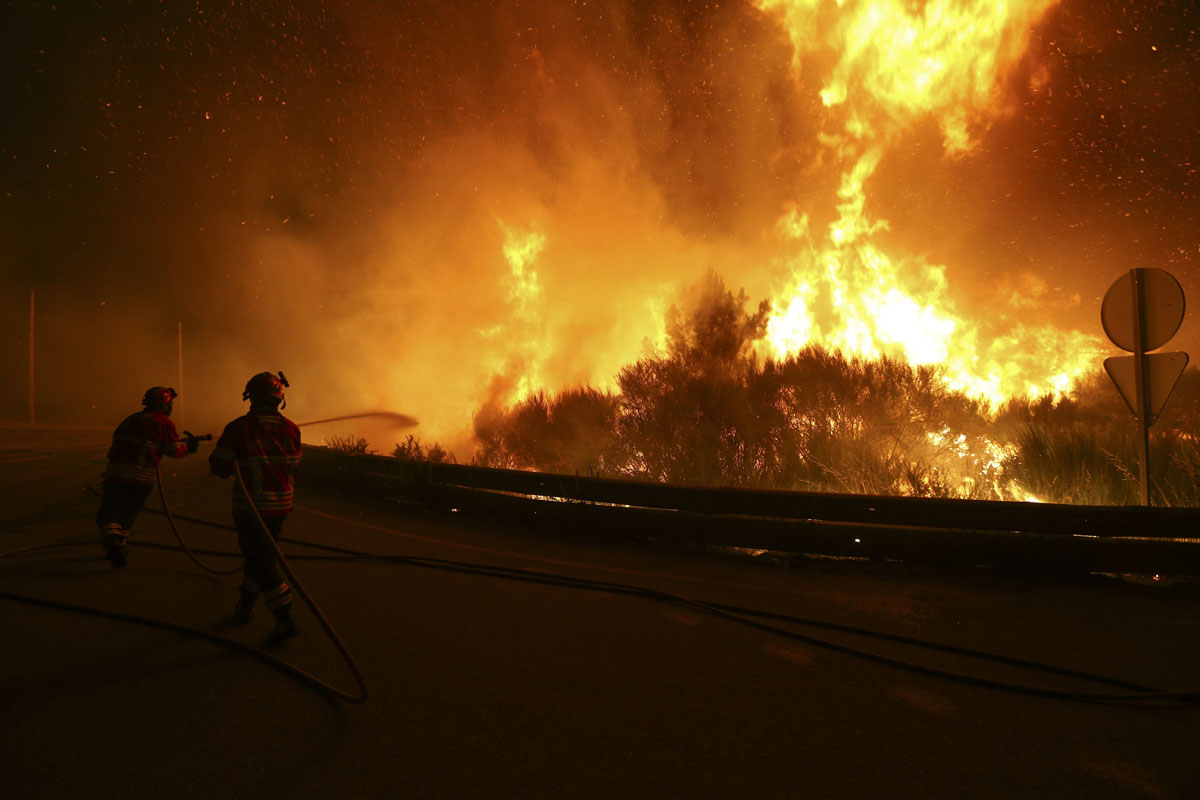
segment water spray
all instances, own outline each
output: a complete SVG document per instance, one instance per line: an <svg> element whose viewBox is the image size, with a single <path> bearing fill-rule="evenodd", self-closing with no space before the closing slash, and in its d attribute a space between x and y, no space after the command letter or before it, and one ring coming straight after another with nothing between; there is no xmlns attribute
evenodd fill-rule
<svg viewBox="0 0 1200 800"><path fill-rule="evenodd" d="M302 427L348 420L368 418L381 418L389 420L398 428L410 428L418 426L418 420L414 417L396 412L382 411L372 411L298 423L298 427Z"/></svg>

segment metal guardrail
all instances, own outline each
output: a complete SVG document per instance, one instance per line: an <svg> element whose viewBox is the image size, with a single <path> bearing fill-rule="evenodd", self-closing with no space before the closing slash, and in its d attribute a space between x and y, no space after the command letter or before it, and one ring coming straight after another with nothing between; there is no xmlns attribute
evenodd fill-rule
<svg viewBox="0 0 1200 800"><path fill-rule="evenodd" d="M1186 540L1200 538L1200 509L1127 506L1085 506L1016 502L898 497L672 485L640 481L404 461L379 455L354 456L310 448L305 455L345 472L345 488L371 494L389 494L432 506L468 510L493 516L550 520L578 527L604 528L606 532L691 540L726 546L806 553L946 563L1047 565L1104 571L1139 571L1200 575L1200 545Z"/></svg>

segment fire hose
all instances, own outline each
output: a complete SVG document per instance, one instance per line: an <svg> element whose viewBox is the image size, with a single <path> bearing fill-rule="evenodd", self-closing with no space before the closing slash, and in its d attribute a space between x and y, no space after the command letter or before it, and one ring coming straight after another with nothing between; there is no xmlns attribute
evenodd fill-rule
<svg viewBox="0 0 1200 800"><path fill-rule="evenodd" d="M294 539L290 542L335 554L327 556L292 556L298 559L372 561L442 570L492 578L637 597L675 605L839 653L884 665L979 687L1062 700L1098 702L1181 701L1200 705L1200 689L1164 690L1098 674L872 630L728 604L698 600L642 586L579 578L551 572L441 559L399 555L391 556ZM0 597L57 609L100 616L168 630L237 649L293 677L317 691L351 703L365 703L368 689L359 669L342 640L296 576L253 503L236 462L234 476L237 487L250 504L261 534L265 536L282 568L351 671L360 693L352 695L261 649L207 631L150 618L17 594L0 589ZM887 656L785 628L773 623L787 623L846 633L1078 679L1126 690L1122 692L1085 692L1026 685L940 669ZM93 539L35 545L0 553L0 558L38 550L94 544ZM167 517L230 530L232 526L186 516L173 516L166 505L164 492L160 494ZM172 527L183 548L199 562L183 542L173 522ZM138 543L143 546L164 548L169 545ZM234 553L206 551L220 556Z"/></svg>
<svg viewBox="0 0 1200 800"><path fill-rule="evenodd" d="M236 458L233 463L233 473L236 485L250 508L263 541L269 544L272 553L295 591L312 613L350 670L358 686L359 694L353 695L312 676L307 676L330 694L351 703L365 703L368 695L367 687L357 664L344 642L298 578L268 528L250 494ZM217 569L204 564L187 545L179 531L165 494L161 473L156 464L159 493L164 513L177 540L192 561L205 570L218 575L228 575L242 570L240 565L228 570ZM184 431L189 439L199 441L212 439L212 435L194 436Z"/></svg>
<svg viewBox="0 0 1200 800"><path fill-rule="evenodd" d="M243 651L299 679L313 688L351 703L366 703L368 689L356 662L342 639L296 575L266 525L247 488L239 465L235 459L233 473L236 485L250 507L258 529L290 583L312 613L348 667L358 687L358 695L346 692L262 650L237 641L201 630L127 614L17 595L0 590L0 597L38 604L54 608L110 617L196 636ZM196 565L213 574L230 575L243 569L240 565L228 570L214 568L202 562L186 543L179 531L175 516L171 511L165 492L160 468L156 464L156 476L163 513L179 545ZM77 545L76 541L23 548L0 554L0 558L35 550ZM212 435L195 436L185 431L186 438L197 441L212 440ZM98 493L93 483L89 488L94 493ZM224 529L232 526L220 525Z"/></svg>
<svg viewBox="0 0 1200 800"><path fill-rule="evenodd" d="M240 467L235 459L234 464L234 475L237 486L246 500L257 524L261 535L270 546L278 562L297 594L301 597L325 632L350 670L358 687L359 694L353 695L313 677L326 691L343 700L353 703L365 703L368 695L367 686L355 661L341 638L295 574L275 539L270 533L246 486Z"/></svg>
<svg viewBox="0 0 1200 800"><path fill-rule="evenodd" d="M209 566L200 560L188 546L180 533L166 496L164 488L160 465L156 463L156 483L164 514L175 537L184 551L197 566L211 573L219 575L231 575L241 570L241 565L225 570ZM212 441L212 434L197 436L184 431L186 438L190 441Z"/></svg>
<svg viewBox="0 0 1200 800"><path fill-rule="evenodd" d="M350 694L263 650L207 631L140 616L22 595L0 590L0 597L57 609L111 618L152 627L156 627L191 636L239 650L261 660L321 692L352 703L365 703L368 695L367 687L358 666L341 638L295 574L267 527L249 493L239 466L235 459L234 476L237 487L249 504L258 528L294 589L310 610L350 670L358 687L358 695ZM180 547L196 565L213 574L230 575L243 569L240 565L228 570L216 568L206 564L192 551L180 533L165 492L160 467L156 463L156 479L162 510ZM371 417L384 417L401 427L413 427L418 421L410 416L393 412L373 411L300 423L299 427L338 421ZM31 546L0 553L1 558L39 550L74 546L88 542L64 542ZM188 443L213 440L212 434L196 435L184 430ZM98 494L94 483L89 489ZM220 525L224 529L232 526Z"/></svg>

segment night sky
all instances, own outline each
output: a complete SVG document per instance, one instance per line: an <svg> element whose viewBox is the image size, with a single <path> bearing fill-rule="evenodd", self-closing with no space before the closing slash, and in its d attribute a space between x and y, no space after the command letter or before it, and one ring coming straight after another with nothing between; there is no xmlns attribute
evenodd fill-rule
<svg viewBox="0 0 1200 800"><path fill-rule="evenodd" d="M176 323L184 324L188 362L184 393L206 424L236 414L241 383L260 369L285 369L296 385L293 398L315 416L382 407L420 413L440 387L467 403L487 365L466 366L476 330L508 324L489 276L504 271L497 222L549 228L545 294L582 303L601 284L609 311L579 324L573 359L587 362L595 331L619 329L619 314L636 314L643 288L610 289L635 274L656 286L683 285L710 265L758 298L770 283L748 257L789 201L825 196L838 176L813 173L819 102L789 74L790 45L775 21L746 2L495 2L451 6L429 2L137 2L37 3L16 1L1 11L4 65L0 235L3 297L2 420L24 416L28 291L39 300L39 407L42 418L102 421L134 405L146 385L176 381ZM1200 13L1193 4L1068 0L1051 9L1034 30L1028 54L1004 85L1006 104L965 156L950 159L920 125L883 160L870 188L870 213L890 221L889 245L941 264L964 307L984 310L996 291L1029 291L1033 321L1100 332L1099 301L1110 282L1131 266L1162 267L1177 275L1193 304L1200 295L1196 145L1200 128ZM1191 314L1171 348L1200 356L1200 326ZM565 358L553 370L570 382L590 374Z"/></svg>

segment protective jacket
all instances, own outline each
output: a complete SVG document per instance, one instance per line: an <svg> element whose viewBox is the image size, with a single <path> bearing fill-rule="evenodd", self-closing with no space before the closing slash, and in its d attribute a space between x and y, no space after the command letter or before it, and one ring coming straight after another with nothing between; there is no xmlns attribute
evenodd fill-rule
<svg viewBox="0 0 1200 800"><path fill-rule="evenodd" d="M108 464L104 474L104 478L145 485L152 485L156 482L157 466L164 455L174 458L182 458L187 455L186 445L179 438L175 425L167 415L159 412L141 411L128 416L114 431L112 443L107 455Z"/></svg>
<svg viewBox="0 0 1200 800"><path fill-rule="evenodd" d="M227 424L209 458L212 473L222 477L232 475L235 460L239 464L246 486L257 509L263 517L285 517L292 509L295 473L301 458L300 428L279 413L257 413L253 411ZM235 515L252 513L241 491L235 484L233 488L233 511Z"/></svg>

